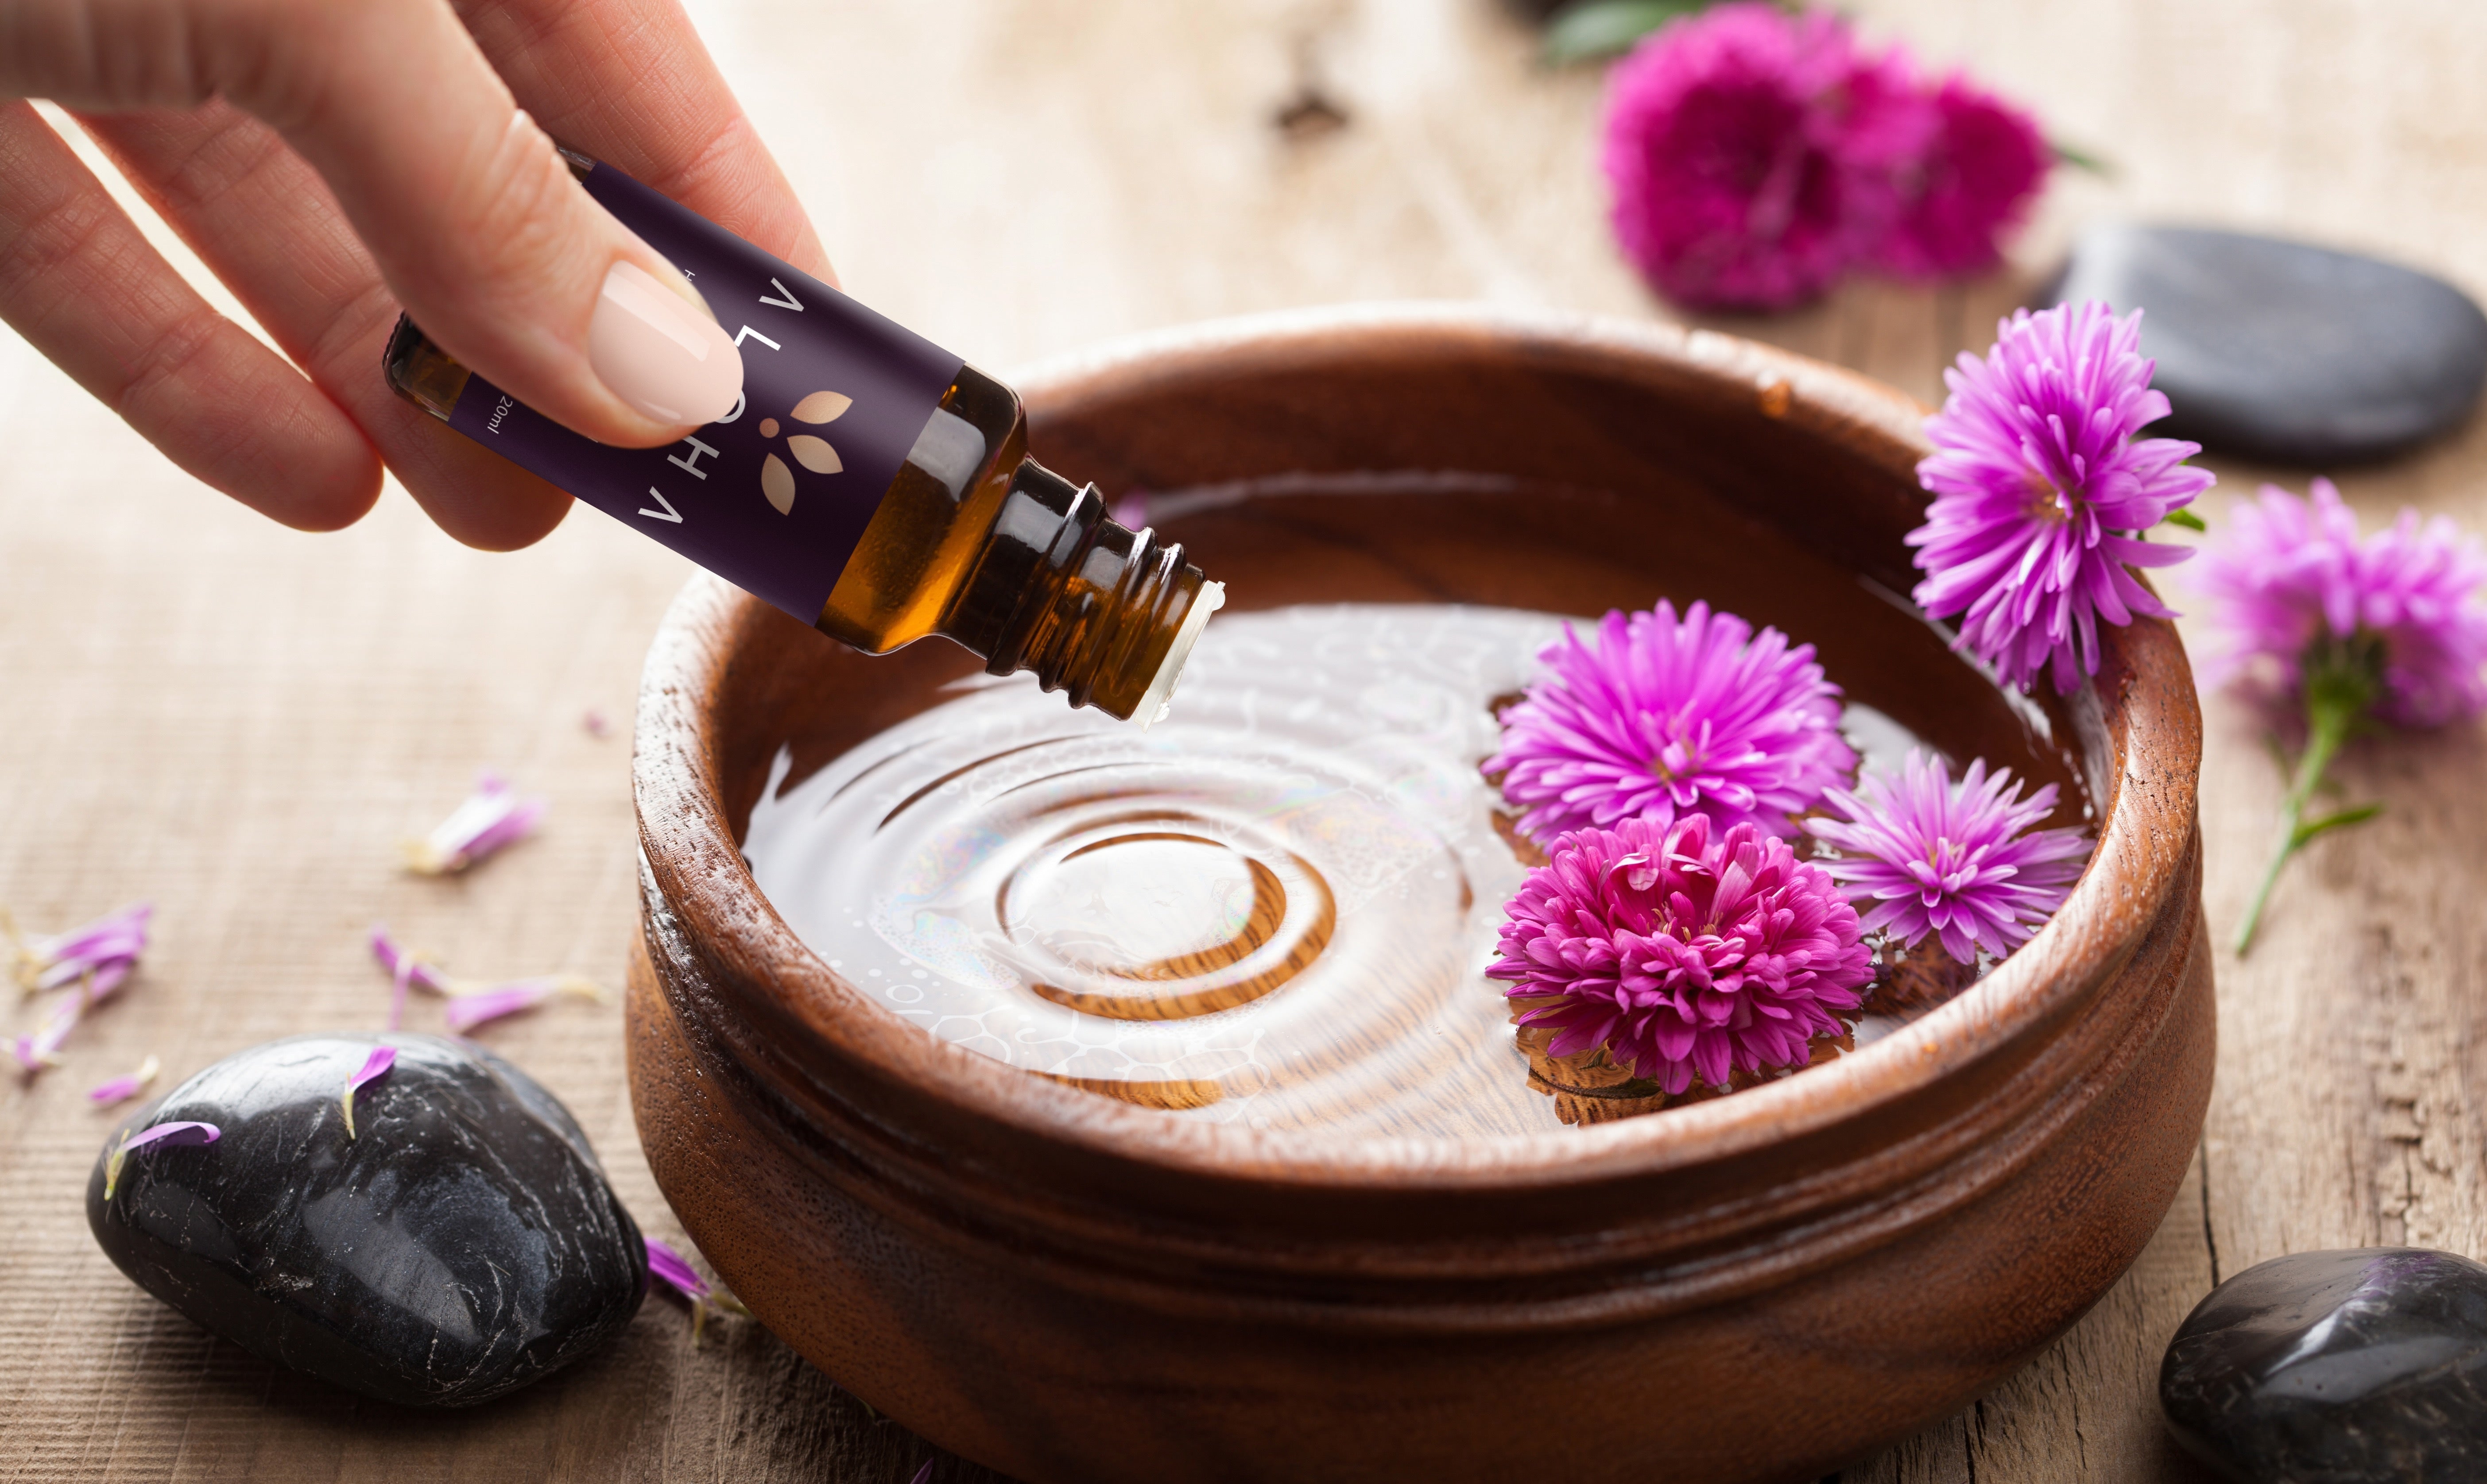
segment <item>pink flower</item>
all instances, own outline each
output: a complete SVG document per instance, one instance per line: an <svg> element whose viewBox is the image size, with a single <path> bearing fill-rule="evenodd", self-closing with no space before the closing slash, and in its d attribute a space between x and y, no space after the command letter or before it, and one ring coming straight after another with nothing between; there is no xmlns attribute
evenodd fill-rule
<svg viewBox="0 0 2487 1484"><path fill-rule="evenodd" d="M2036 124L2025 112L1979 89L1957 72L1922 98L1925 142L1896 169L1899 210L1874 255L1875 267L1902 278L1926 279L1985 271L2000 261L2000 238L2017 226L2053 167L2053 153Z"/></svg>
<svg viewBox="0 0 2487 1484"><path fill-rule="evenodd" d="M2376 683L2370 710L2381 720L2403 727L2435 727L2487 710L2487 618L2477 601L2487 570L2479 546L2443 516L2422 524L2417 510L2404 508L2391 527L2361 539L2357 520L2329 480L2316 479L2308 502L2273 485L2233 508L2227 531L2208 543L2194 582L2212 601L2214 618L2229 639L2207 677L2217 683L2255 668L2270 671L2291 696L2300 689L2316 646L2368 650Z"/></svg>
<svg viewBox="0 0 2487 1484"><path fill-rule="evenodd" d="M59 1064L57 1054L88 1006L90 998L81 991L64 995L35 1032L17 1035L13 1046L14 1055L23 1072L33 1074Z"/></svg>
<svg viewBox="0 0 2487 1484"><path fill-rule="evenodd" d="M419 874L437 875L458 872L532 833L548 809L544 799L519 797L499 775L488 772L480 777L475 792L422 839L405 841L403 847L408 868Z"/></svg>
<svg viewBox="0 0 2487 1484"><path fill-rule="evenodd" d="M1813 298L1881 239L1897 212L1892 174L1922 137L1921 111L1910 108L1911 84L1903 62L1861 54L1845 20L1824 11L1792 16L1771 4L1728 4L1670 22L1638 45L1610 74L1602 159L1613 192L1612 220L1620 244L1647 279L1668 297L1696 308L1779 310Z"/></svg>
<svg viewBox="0 0 2487 1484"><path fill-rule="evenodd" d="M1719 831L1696 812L1665 829L1646 819L1627 819L1614 831L1584 829L1555 840L1551 865L1533 870L1510 904L1491 977L1512 981L1511 1000L1551 1002L1525 1008L1519 1020L1558 1029L1550 1050L1555 1057L1605 1045L1616 1060L1674 1096L1696 1081L1723 1087L1736 1066L1750 1071L1804 1065L1814 1037L1841 1032L1840 1013L1855 1011L1872 970L1855 911L1824 869L1796 860L1785 842L1744 822Z"/></svg>
<svg viewBox="0 0 2487 1484"><path fill-rule="evenodd" d="M1857 758L1838 731L1840 691L1826 680L1810 645L1790 647L1784 635L1694 602L1681 616L1663 600L1650 613L1607 613L1591 646L1567 625L1564 638L1539 654L1549 673L1503 714L1502 747L1482 770L1501 774L1504 797L1526 808L1519 828L1541 841L1563 832L1644 815L1662 832L1686 811L1710 813L1721 827L1749 820L1777 835L1790 832L1787 816L1811 807L1827 786L1846 781Z"/></svg>
<svg viewBox="0 0 2487 1484"><path fill-rule="evenodd" d="M1965 354L1945 378L1952 395L1925 426L1938 451L1918 464L1920 481L1934 496L1926 523L1907 536L1926 576L1913 595L1931 617L1960 618L1960 643L2025 691L2050 669L2057 691L2068 693L2098 668L2098 624L2173 615L2131 570L2183 561L2190 550L2148 542L2139 536L2213 483L2213 475L2183 463L2200 450L2194 443L2136 436L2140 427L2169 412L2167 398L2148 386L2156 363L2138 354L2139 311L2120 322L2104 303L2016 313L1998 327L1998 342L1984 362Z"/></svg>
<svg viewBox="0 0 2487 1484"><path fill-rule="evenodd" d="M1850 853L1826 868L1857 900L1876 902L1859 925L1866 932L1882 930L1911 948L1934 933L1954 961L1972 965L1979 948L2000 958L2032 936L2066 899L2090 848L2076 828L2031 829L2053 810L2057 790L2049 783L2024 801L2008 768L1988 776L1983 758L1974 760L1956 785L1941 758L1912 750L1896 780L1869 776L1854 794L1833 787L1825 797L1847 820L1807 819L1809 832Z"/></svg>

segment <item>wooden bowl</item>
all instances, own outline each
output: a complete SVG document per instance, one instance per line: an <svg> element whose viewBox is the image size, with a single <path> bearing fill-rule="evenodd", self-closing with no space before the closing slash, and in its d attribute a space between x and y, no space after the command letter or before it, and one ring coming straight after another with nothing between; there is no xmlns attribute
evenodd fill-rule
<svg viewBox="0 0 2487 1484"><path fill-rule="evenodd" d="M940 645L865 660L713 580L690 585L655 642L640 698L635 764L645 919L629 1002L632 1095L648 1161L689 1233L763 1323L871 1405L941 1445L1028 1481L1811 1479L1962 1406L2062 1333L2125 1272L2168 1208L2198 1135L2213 1074L2214 998L2199 897L2198 713L2186 655L2164 622L2110 630L2096 685L2046 710L2061 760L2015 756L2017 725L1897 598L1914 581L1902 535L1921 519L1919 409L1852 375L1745 343L1657 326L1447 310L1369 310L1285 316L1164 336L1069 364L1026 382L1038 457L1111 490L1186 491L1152 509L1243 608L1305 600L1472 601L1585 614L1701 594L1819 645L1833 678L1946 748L2065 777L2100 831L2093 865L2049 927L1955 1002L1854 1055L1737 1095L1594 1127L1489 1139L1318 1139L1203 1122L1095 1096L936 1040L880 1007L804 947L756 890L737 839L781 744L800 775L903 716L926 681L970 668Z"/></svg>

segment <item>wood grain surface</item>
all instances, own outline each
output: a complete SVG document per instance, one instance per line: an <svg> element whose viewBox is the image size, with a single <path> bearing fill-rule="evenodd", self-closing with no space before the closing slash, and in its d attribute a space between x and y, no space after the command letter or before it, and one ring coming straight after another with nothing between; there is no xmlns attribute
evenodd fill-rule
<svg viewBox="0 0 2487 1484"><path fill-rule="evenodd" d="M0 341L0 897L30 929L58 928L140 896L157 902L157 946L141 976L70 1042L64 1069L0 1089L0 1478L908 1481L933 1453L750 1326L725 1322L694 1349L682 1308L655 1299L619 1346L524 1395L470 1415L414 1415L357 1402L222 1345L133 1289L94 1248L78 1201L103 1125L82 1089L155 1052L176 1078L259 1039L381 1021L387 989L361 944L376 919L473 976L577 970L618 988L634 905L625 716L644 646L685 566L592 512L519 555L466 552L427 526L401 494L344 535L284 533L185 480L12 337ZM934 0L881 3L697 4L697 19L808 202L852 292L996 371L1123 332L1249 310L1376 297L1454 297L1664 316L1610 251L1590 154L1598 77L1538 70L1527 36L1494 0ZM1844 1479L1997 1482L2189 1478L2160 1431L2150 1388L2166 1334L2214 1278L2284 1251L2386 1241L2482 1252L2480 899L2487 887L2487 748L2467 728L2364 746L2340 769L2347 797L2387 802L2382 820L2315 844L2283 886L2255 956L2220 961L2220 1078L2199 1162L2151 1250L2090 1317L2009 1385ZM2114 213L2282 231L2412 260L2487 295L2487 10L2462 0L1863 0L1866 26L2028 99L2059 139L2114 162L2110 178L2061 175L2006 274L1942 291L1857 285L1802 316L1718 325L1855 367L1931 399L1942 366L2045 273L2079 224ZM624 1094L618 1011L569 1002L482 1032L571 1103L651 1232L677 1231L639 1157ZM2242 912L2280 786L2252 713L2214 697L2202 797L2214 928ZM461 881L405 877L394 847L442 814L488 765L552 800L545 834ZM2370 520L2407 502L2487 529L2487 430L2478 426L2342 485ZM2277 472L2218 460L2222 503ZM618 722L601 741L580 725L591 706ZM944 1459L935 1480L994 1477Z"/></svg>

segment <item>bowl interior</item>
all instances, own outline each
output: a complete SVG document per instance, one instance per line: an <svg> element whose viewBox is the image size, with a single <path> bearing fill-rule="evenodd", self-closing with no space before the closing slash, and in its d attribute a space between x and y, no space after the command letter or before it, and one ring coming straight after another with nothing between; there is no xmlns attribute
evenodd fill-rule
<svg viewBox="0 0 2487 1484"><path fill-rule="evenodd" d="M1840 373L1733 343L1578 326L1514 328L1469 317L1196 334L1050 372L1028 383L1035 455L1116 498L1141 493L1146 519L1228 588L1230 613L1211 632L1257 633L1279 646L1274 696L1299 645L1308 678L1327 636L1370 621L1373 604L1410 615L1459 605L1579 618L1700 600L1811 646L1850 704L1850 736L1885 767L1910 739L2059 788L2055 823L2098 827L2110 805L2096 717L2003 692L1960 657L1902 596L1914 577L1902 536L1921 519L1915 407ZM804 811L912 765L923 781L890 795L920 814L919 796L976 789L977 778L928 761L963 700L991 689L967 655L937 641L877 659L852 654L755 605L744 615L711 729L724 816L750 859L754 813L796 799ZM905 914L864 920L906 892L912 858L860 854L901 810L873 805L846 843L815 838L809 858L763 838L762 880L821 954L808 965L941 1036L1181 1117L1244 1118L1232 1056L1132 1073L1129 1055L1011 1054L1034 1032L918 1011L921 980L949 972L921 938L896 958L841 957L832 939L849 924L847 893L881 898L853 908L852 944L906 934ZM1479 1138L1552 1128L1551 1104L1524 1091L1524 1067L1506 1032L1482 1063L1404 1058L1384 1078L1409 1096L1390 1108L1337 1117L1335 1102L1265 1100L1253 1127ZM1448 952L1463 1003L1447 1034L1488 1037L1503 1016L1496 985L1479 976L1519 866L1500 838L1478 850L1471 838L1459 921L1411 919L1409 949ZM1103 1036L1191 1016L1191 1033L1282 1014L1307 981L1252 979L1261 998L1170 1010L1162 982L1129 1003L1054 995L1054 1019L1094 1011ZM1450 806L1484 819L1494 803L1472 769L1492 745L1491 688L1471 687L1467 797ZM847 874L837 906L798 907L785 872ZM1334 717L1300 757L1371 744L1370 732ZM1198 840L1151 816L1152 863L1195 855ZM1051 699L1017 714L1028 727L1079 728ZM1362 966L1377 986L1406 976L1385 948ZM1024 746L1008 720L973 760ZM1126 918L1155 898L1124 882ZM1229 984L1247 979L1248 962L1215 964ZM1218 683L1215 648L1204 648L1203 687ZM1293 608L1284 626L1251 626Z"/></svg>

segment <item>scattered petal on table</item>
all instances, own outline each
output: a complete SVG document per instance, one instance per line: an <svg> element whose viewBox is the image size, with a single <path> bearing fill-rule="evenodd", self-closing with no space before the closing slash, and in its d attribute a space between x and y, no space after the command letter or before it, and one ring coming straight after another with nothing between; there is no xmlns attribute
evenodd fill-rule
<svg viewBox="0 0 2487 1484"><path fill-rule="evenodd" d="M110 1106L134 1098L153 1082L160 1070L160 1062L156 1056L150 1054L135 1072L107 1080L89 1090L88 1097L97 1106Z"/></svg>
<svg viewBox="0 0 2487 1484"><path fill-rule="evenodd" d="M547 804L540 798L521 798L497 774L486 773L480 778L475 791L423 839L405 842L407 867L419 874L437 875L458 872L532 833L546 811Z"/></svg>

